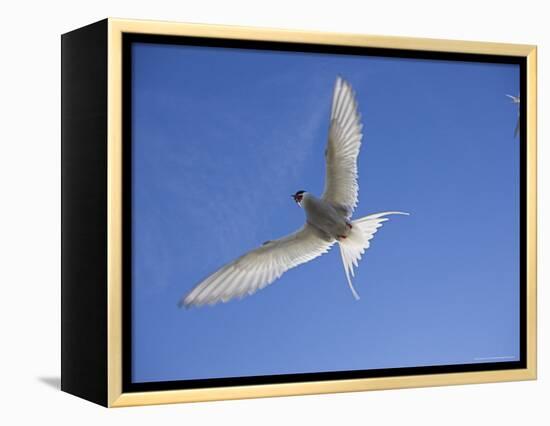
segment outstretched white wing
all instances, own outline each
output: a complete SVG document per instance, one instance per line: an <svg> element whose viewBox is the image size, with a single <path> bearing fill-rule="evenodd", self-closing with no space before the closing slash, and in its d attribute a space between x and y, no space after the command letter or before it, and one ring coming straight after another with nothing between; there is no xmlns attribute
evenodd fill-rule
<svg viewBox="0 0 550 426"><path fill-rule="evenodd" d="M344 211L349 218L358 202L357 161L362 139L362 127L361 120L356 99L351 85L340 77L337 77L333 94L331 117L328 140L325 153L326 161L326 167L325 188L322 198Z"/></svg>
<svg viewBox="0 0 550 426"><path fill-rule="evenodd" d="M241 297L252 294L270 284L281 276L286 271L301 264L305 263L327 252L334 242L325 240L322 234L310 225L306 224L298 231L283 238L265 243L260 247L247 253L234 261L222 267L199 284L183 298L180 304L186 307L217 303L221 301L225 302L236 297Z"/></svg>

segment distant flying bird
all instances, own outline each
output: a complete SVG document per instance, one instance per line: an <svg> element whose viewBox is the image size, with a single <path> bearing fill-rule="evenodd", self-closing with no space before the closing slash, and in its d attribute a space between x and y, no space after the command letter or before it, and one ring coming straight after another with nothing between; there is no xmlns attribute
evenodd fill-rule
<svg viewBox="0 0 550 426"><path fill-rule="evenodd" d="M513 104L518 104L518 107L520 103L520 98L518 95L517 97L512 95L507 94L505 95L511 99ZM518 137L517 136L519 132L520 119L519 114L520 116L519 108L518 109L518 118L516 126L514 133L514 137Z"/></svg>
<svg viewBox="0 0 550 426"><path fill-rule="evenodd" d="M290 269L314 259L325 253L337 242L339 245L347 282L354 297L360 299L350 279L354 276L354 270L377 230L392 214L409 214L396 211L389 211L372 214L355 220L350 219L358 202L357 161L362 138L362 126L353 89L349 83L338 76L335 85L333 95L327 146L325 151L326 167L325 186L323 195L319 198L308 192L301 190L292 195L295 202L305 210L306 223L300 230L280 239L266 242L260 247L247 253L230 263L222 267L201 282L180 301L180 306L198 306L228 301L234 298L252 294L272 283Z"/></svg>

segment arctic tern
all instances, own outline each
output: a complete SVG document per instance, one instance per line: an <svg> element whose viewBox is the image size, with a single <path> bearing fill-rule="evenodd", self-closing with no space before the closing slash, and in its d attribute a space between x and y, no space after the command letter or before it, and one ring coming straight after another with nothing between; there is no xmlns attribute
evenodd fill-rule
<svg viewBox="0 0 550 426"><path fill-rule="evenodd" d="M319 198L308 192L301 190L292 195L295 202L305 210L306 222L301 229L280 239L265 242L262 246L245 254L214 272L195 287L180 301L180 306L190 307L229 301L234 298L252 294L272 283L290 269L307 262L327 252L333 244L338 243L348 285L354 297L360 299L352 283L354 270L377 230L387 220L389 215L409 213L389 211L372 214L355 220L350 219L358 202L357 161L362 139L362 125L355 94L350 84L341 77L337 77L333 93L327 145L325 151L326 169L324 194Z"/></svg>
<svg viewBox="0 0 550 426"><path fill-rule="evenodd" d="M505 95L511 99L513 104L518 104L519 107L520 102L520 98L518 95L517 97L512 95L507 94ZM516 126L514 133L514 137L518 137L517 136L519 132L520 121L519 112L519 108L518 111L518 118Z"/></svg>

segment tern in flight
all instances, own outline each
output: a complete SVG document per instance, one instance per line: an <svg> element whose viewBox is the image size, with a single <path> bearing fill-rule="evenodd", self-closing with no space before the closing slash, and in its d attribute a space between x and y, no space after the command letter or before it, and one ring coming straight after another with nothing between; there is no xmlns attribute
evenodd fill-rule
<svg viewBox="0 0 550 426"><path fill-rule="evenodd" d="M517 97L512 95L507 94L506 96L510 98L511 99L513 104L518 104L518 107L520 103L520 98L518 95ZM514 137L518 137L517 136L519 132L520 119L519 118L519 107L518 109L518 118L516 126L514 133Z"/></svg>
<svg viewBox="0 0 550 426"><path fill-rule="evenodd" d="M357 161L362 139L362 125L354 92L350 84L339 76L334 87L327 146L325 151L326 169L324 194L319 198L308 192L301 190L292 195L295 202L305 210L306 223L297 231L280 239L269 241L220 268L197 285L180 302L180 306L192 307L222 302L252 294L272 283L290 269L314 259L327 252L335 243L339 244L341 256L348 285L355 299L360 299L352 283L354 270L374 235L390 215L409 213L389 211L372 214L352 221L352 215L358 202Z"/></svg>

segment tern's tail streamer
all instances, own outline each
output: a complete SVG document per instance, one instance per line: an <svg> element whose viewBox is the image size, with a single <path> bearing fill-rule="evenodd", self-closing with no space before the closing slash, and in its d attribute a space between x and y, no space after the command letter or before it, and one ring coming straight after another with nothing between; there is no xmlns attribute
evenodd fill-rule
<svg viewBox="0 0 550 426"><path fill-rule="evenodd" d="M393 211L385 212L372 214L356 220L351 223L352 229L346 238L339 240L340 251L348 284L351 291L355 299L358 300L359 296L352 283L352 279L354 276L354 267L357 267L363 253L369 248L371 239L384 222L390 220L386 216L395 214L408 215L408 213Z"/></svg>

